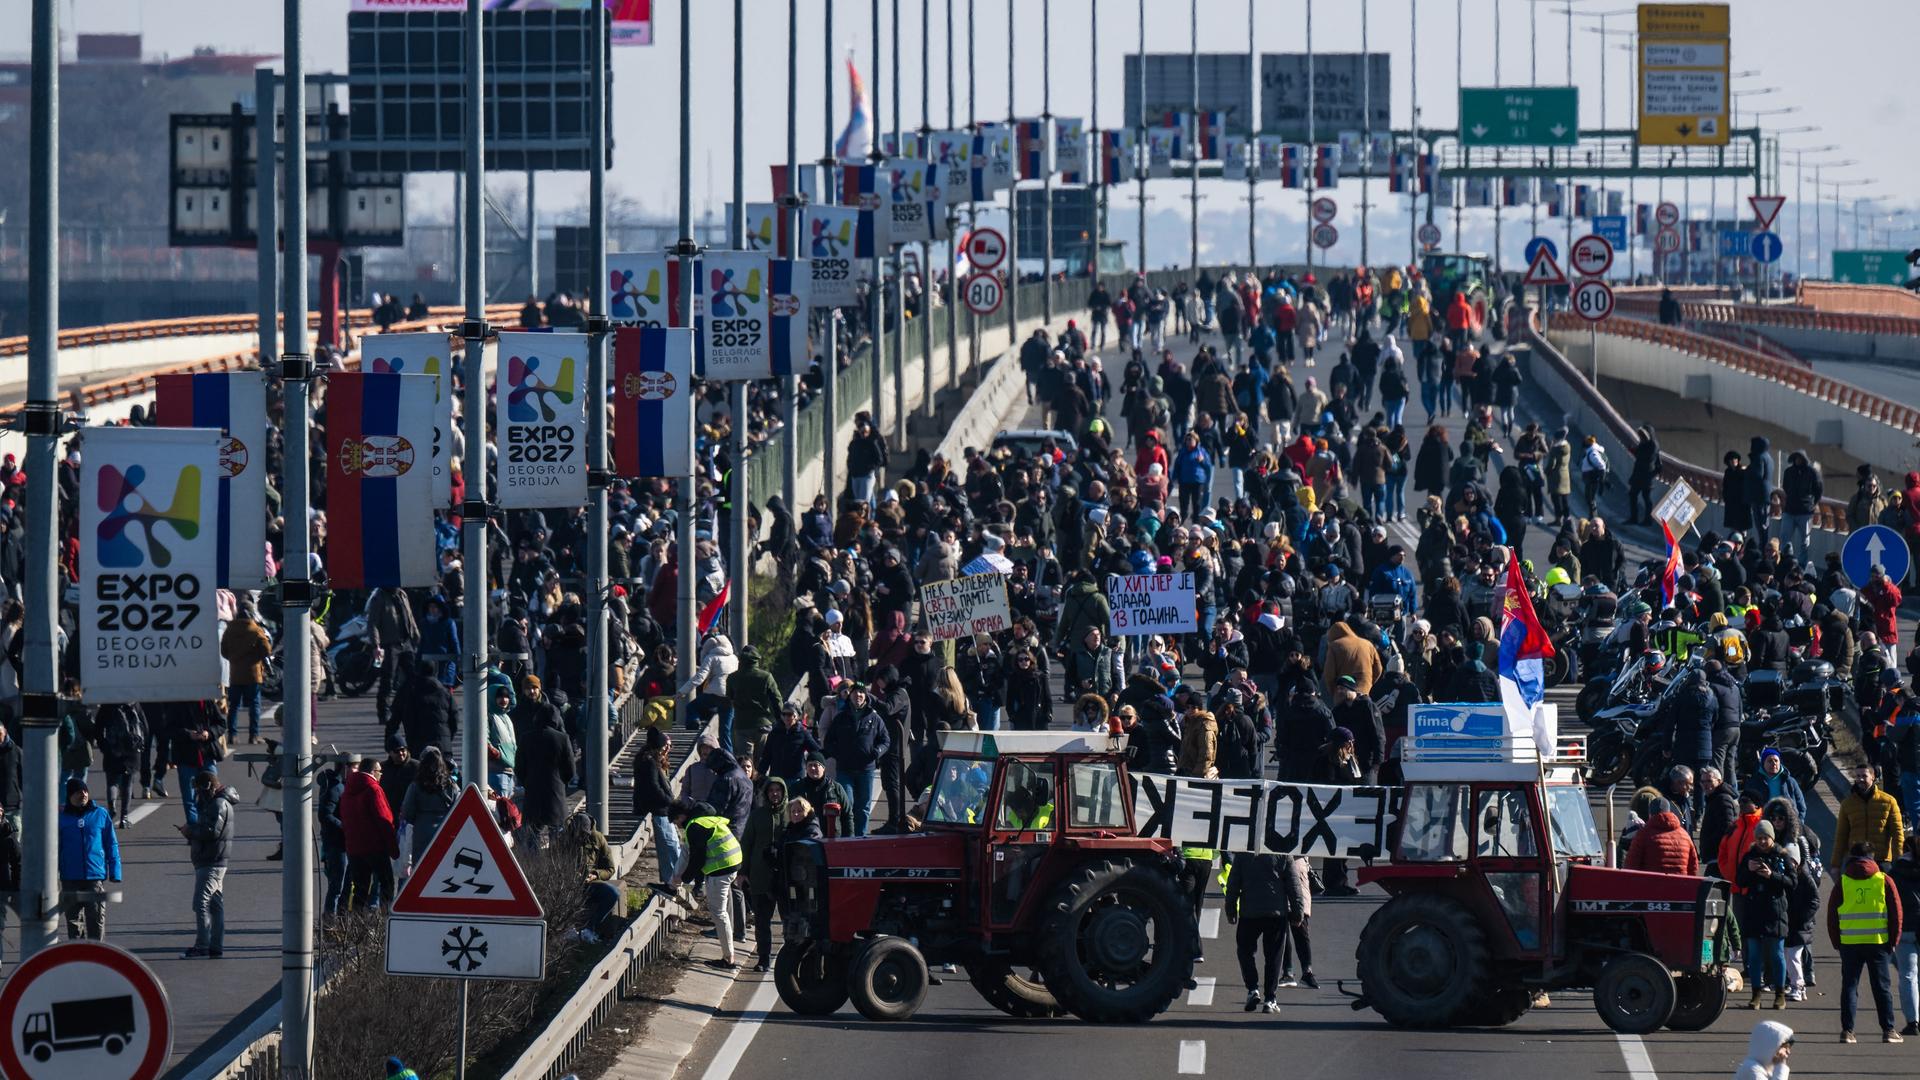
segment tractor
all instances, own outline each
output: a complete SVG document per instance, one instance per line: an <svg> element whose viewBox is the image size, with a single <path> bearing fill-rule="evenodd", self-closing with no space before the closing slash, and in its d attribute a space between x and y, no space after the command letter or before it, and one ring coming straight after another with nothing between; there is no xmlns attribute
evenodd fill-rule
<svg viewBox="0 0 1920 1080"><path fill-rule="evenodd" d="M1728 885L1718 880L1607 867L1582 780L1582 753L1546 759L1513 751L1511 737L1422 736L1403 743L1404 802L1387 861L1360 870L1359 881L1377 884L1391 896L1365 924L1356 952L1362 992L1354 1008L1371 1007L1395 1026L1427 1028L1509 1025L1528 1010L1536 992L1590 987L1600 1018L1615 1032L1643 1034L1665 1027L1683 1032L1706 1029L1721 1015L1727 1001Z"/></svg>
<svg viewBox="0 0 1920 1080"><path fill-rule="evenodd" d="M1421 272L1428 284L1432 299L1432 310L1435 317L1443 321L1455 294L1464 291L1472 313L1471 340L1480 341L1488 325L1491 300L1490 288L1491 260L1485 253L1451 253L1429 252L1422 256Z"/></svg>
<svg viewBox="0 0 1920 1080"><path fill-rule="evenodd" d="M1098 1022L1141 1022L1158 1015L1191 986L1200 932L1181 883L1178 852L1165 840L1135 836L1132 788L1124 762L1124 736L1059 732L948 732L919 830L910 833L796 842L784 850L786 917L794 927L773 968L781 999L799 1015L830 1015L849 1000L869 1020L906 1020L920 1007L930 983L929 966L960 965L983 998L1010 1016L1028 1019L1070 1014Z"/></svg>

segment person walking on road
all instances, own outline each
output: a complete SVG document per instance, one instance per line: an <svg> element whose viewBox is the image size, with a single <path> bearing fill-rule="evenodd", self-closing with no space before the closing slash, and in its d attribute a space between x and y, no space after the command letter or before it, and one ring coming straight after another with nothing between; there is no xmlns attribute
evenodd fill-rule
<svg viewBox="0 0 1920 1080"><path fill-rule="evenodd" d="M1230 865L1225 892L1225 916L1236 928L1236 951L1247 994L1245 1011L1280 1012L1277 995L1280 971L1279 958L1290 927L1302 924L1307 898L1290 865L1295 861L1291 855L1263 853L1237 856ZM1265 964L1263 981L1259 961Z"/></svg>
<svg viewBox="0 0 1920 1080"><path fill-rule="evenodd" d="M572 745L564 730L560 711L545 698L538 678L530 676L526 679L522 704L524 737L520 740L517 755L517 778L524 792L523 806L524 824L544 847L548 836L563 825L566 817L566 790L577 774Z"/></svg>
<svg viewBox="0 0 1920 1080"><path fill-rule="evenodd" d="M379 670L376 698L376 716L382 726L391 730L391 706L396 678L408 669L407 662L422 637L410 601L403 590L396 588L379 588L369 598L366 616L368 632L378 660Z"/></svg>
<svg viewBox="0 0 1920 1080"><path fill-rule="evenodd" d="M1854 769L1852 788L1837 810L1835 838L1830 850L1835 858L1835 876L1843 873L1839 863L1842 855L1851 851L1855 844L1866 843L1874 861L1891 864L1904 848L1905 836L1899 804L1892 795L1874 785L1878 774L1872 765L1862 764Z"/></svg>
<svg viewBox="0 0 1920 1080"><path fill-rule="evenodd" d="M192 827L175 826L189 841L190 858L194 871L193 909L195 916L196 933L194 945L185 951L183 958L220 958L223 954L224 930L224 882L231 851L234 809L238 801L233 792L221 783L216 770L207 769L196 776L195 785L199 809L196 822Z"/></svg>
<svg viewBox="0 0 1920 1080"><path fill-rule="evenodd" d="M416 867L426 848L446 820L459 796L459 792L443 753L439 748L430 746L422 754L418 770L403 797L399 818L405 823L410 833L409 862Z"/></svg>
<svg viewBox="0 0 1920 1080"><path fill-rule="evenodd" d="M687 840L686 852L680 865L665 884L672 891L691 878L703 883L708 914L715 922L714 937L721 949L721 958L707 962L707 966L726 971L737 969L729 896L738 870L744 861L742 849L727 818L716 813L713 807L704 803L676 803L673 814L676 824L684 824Z"/></svg>
<svg viewBox="0 0 1920 1080"><path fill-rule="evenodd" d="M1901 1033L1906 1036L1920 1036L1920 941L1917 937L1911 914L1904 921L1895 952L1895 978L1898 984L1902 1011L1907 1021ZM1906 913L1920 912L1920 830L1907 835L1905 852L1886 870L1898 890L1901 912Z"/></svg>
<svg viewBox="0 0 1920 1080"><path fill-rule="evenodd" d="M272 641L261 623L254 600L242 599L236 616L229 624L221 639L220 648L229 670L227 736L230 743L237 741L237 727L240 710L245 706L249 717L248 742L259 742L262 685L265 679L267 662L272 654Z"/></svg>
<svg viewBox="0 0 1920 1080"><path fill-rule="evenodd" d="M86 779L77 777L66 782L66 799L58 819L58 859L62 893L89 894L62 902L69 939L103 940L106 927L106 894L108 884L122 881L122 867L114 822L105 808L93 803Z"/></svg>
<svg viewBox="0 0 1920 1080"><path fill-rule="evenodd" d="M358 910L378 909L390 903L395 895L392 863L400 854L395 819L386 795L380 784L381 763L377 760L363 760L346 778L340 808L348 864L349 898L342 903Z"/></svg>
<svg viewBox="0 0 1920 1080"><path fill-rule="evenodd" d="M1854 1044L1859 980L1863 970L1869 978L1884 1043L1901 1043L1905 1039L1895 1028L1889 966L1894 944L1902 938L1903 914L1895 881L1879 869L1870 844L1861 841L1846 851L1844 866L1828 903L1828 934L1842 961L1840 1042Z"/></svg>
<svg viewBox="0 0 1920 1080"><path fill-rule="evenodd" d="M1794 1043L1794 1033L1792 1029L1776 1021L1761 1021L1749 1036L1748 1056L1736 1069L1732 1080L1788 1080L1790 1073L1788 1064Z"/></svg>

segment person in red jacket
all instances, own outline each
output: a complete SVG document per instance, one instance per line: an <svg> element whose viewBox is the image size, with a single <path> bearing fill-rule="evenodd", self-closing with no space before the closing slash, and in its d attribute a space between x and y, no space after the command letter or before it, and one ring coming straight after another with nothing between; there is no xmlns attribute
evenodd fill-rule
<svg viewBox="0 0 1920 1080"><path fill-rule="evenodd" d="M1868 973L1884 1043L1900 1043L1904 1039L1895 1027L1889 962L1902 932L1903 915L1898 889L1892 877L1880 872L1870 845L1861 842L1850 847L1842 874L1838 879L1827 903L1827 925L1830 941L1842 958L1841 1009L1842 1043L1855 1043L1854 1029L1858 1000L1858 980L1863 970ZM1872 888L1876 879L1882 888Z"/></svg>
<svg viewBox="0 0 1920 1080"><path fill-rule="evenodd" d="M1135 465L1136 476L1146 476L1150 465L1159 463L1163 475L1170 473L1170 459L1165 447L1161 445L1158 432L1151 429L1144 434L1141 445L1136 452Z"/></svg>
<svg viewBox="0 0 1920 1080"><path fill-rule="evenodd" d="M1898 612L1903 599L1900 587L1889 579L1883 566L1876 564L1872 570L1870 580L1858 595L1870 620L1870 626L1884 646L1889 663L1897 662L1897 652L1899 628Z"/></svg>
<svg viewBox="0 0 1920 1080"><path fill-rule="evenodd" d="M1742 793L1738 803L1739 815L1720 843L1715 855L1716 874L1729 882L1735 882L1740 857L1752 846L1754 832L1762 817L1761 802L1754 791ZM1741 894L1746 891L1737 884L1732 886L1732 893Z"/></svg>
<svg viewBox="0 0 1920 1080"><path fill-rule="evenodd" d="M1649 807L1650 815L1646 824L1635 835L1623 866L1627 869L1694 876L1699 876L1699 861L1694 842L1667 801L1663 798L1653 800Z"/></svg>
<svg viewBox="0 0 1920 1080"><path fill-rule="evenodd" d="M355 908L377 908L392 901L395 892L392 862L400 853L394 815L379 781L382 764L377 758L358 761L345 780L339 810L348 862L349 902Z"/></svg>

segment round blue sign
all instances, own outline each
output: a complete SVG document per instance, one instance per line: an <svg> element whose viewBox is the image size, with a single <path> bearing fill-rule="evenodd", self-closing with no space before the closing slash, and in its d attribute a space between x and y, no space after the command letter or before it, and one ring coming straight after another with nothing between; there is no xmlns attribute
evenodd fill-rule
<svg viewBox="0 0 1920 1080"><path fill-rule="evenodd" d="M1526 262L1530 265L1535 262L1540 251L1544 249L1550 259L1558 260L1558 250L1553 241L1545 237L1534 237L1525 245L1524 254Z"/></svg>
<svg viewBox="0 0 1920 1080"><path fill-rule="evenodd" d="M1783 251L1783 243L1777 234L1767 231L1753 234L1749 243L1750 255L1757 261L1764 264L1772 264L1779 260Z"/></svg>
<svg viewBox="0 0 1920 1080"><path fill-rule="evenodd" d="M1903 538L1891 527L1875 524L1855 530L1848 537L1842 549L1842 568L1849 580L1857 587L1864 587L1871 578L1871 568L1875 565L1883 565L1890 580L1897 585L1905 581L1910 565L1910 552Z"/></svg>

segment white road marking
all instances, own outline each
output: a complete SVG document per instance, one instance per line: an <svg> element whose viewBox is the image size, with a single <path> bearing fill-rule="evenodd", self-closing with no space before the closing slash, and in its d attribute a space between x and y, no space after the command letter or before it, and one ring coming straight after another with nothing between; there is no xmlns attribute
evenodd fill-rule
<svg viewBox="0 0 1920 1080"><path fill-rule="evenodd" d="M1202 1040L1182 1040L1179 1045L1177 1072L1182 1075L1204 1075L1206 1071L1206 1042Z"/></svg>
<svg viewBox="0 0 1920 1080"><path fill-rule="evenodd" d="M1200 927L1201 936L1206 939L1218 939L1222 912L1220 908L1208 907L1201 912Z"/></svg>
<svg viewBox="0 0 1920 1080"><path fill-rule="evenodd" d="M1631 1080L1658 1080L1658 1075L1655 1071L1645 1044L1639 1035L1616 1033Z"/></svg>
<svg viewBox="0 0 1920 1080"><path fill-rule="evenodd" d="M771 1011L777 998L777 990L773 981L770 977L756 986L744 1010L736 1020L731 1031L702 1076L702 1080L729 1080L739 1063Z"/></svg>
<svg viewBox="0 0 1920 1080"><path fill-rule="evenodd" d="M137 824L160 809L162 804L158 802L146 802L133 809L130 813L126 815L129 826Z"/></svg>
<svg viewBox="0 0 1920 1080"><path fill-rule="evenodd" d="M1188 993L1187 1004L1201 1007L1210 1006L1213 1001L1217 980L1213 977L1195 977L1196 986Z"/></svg>

